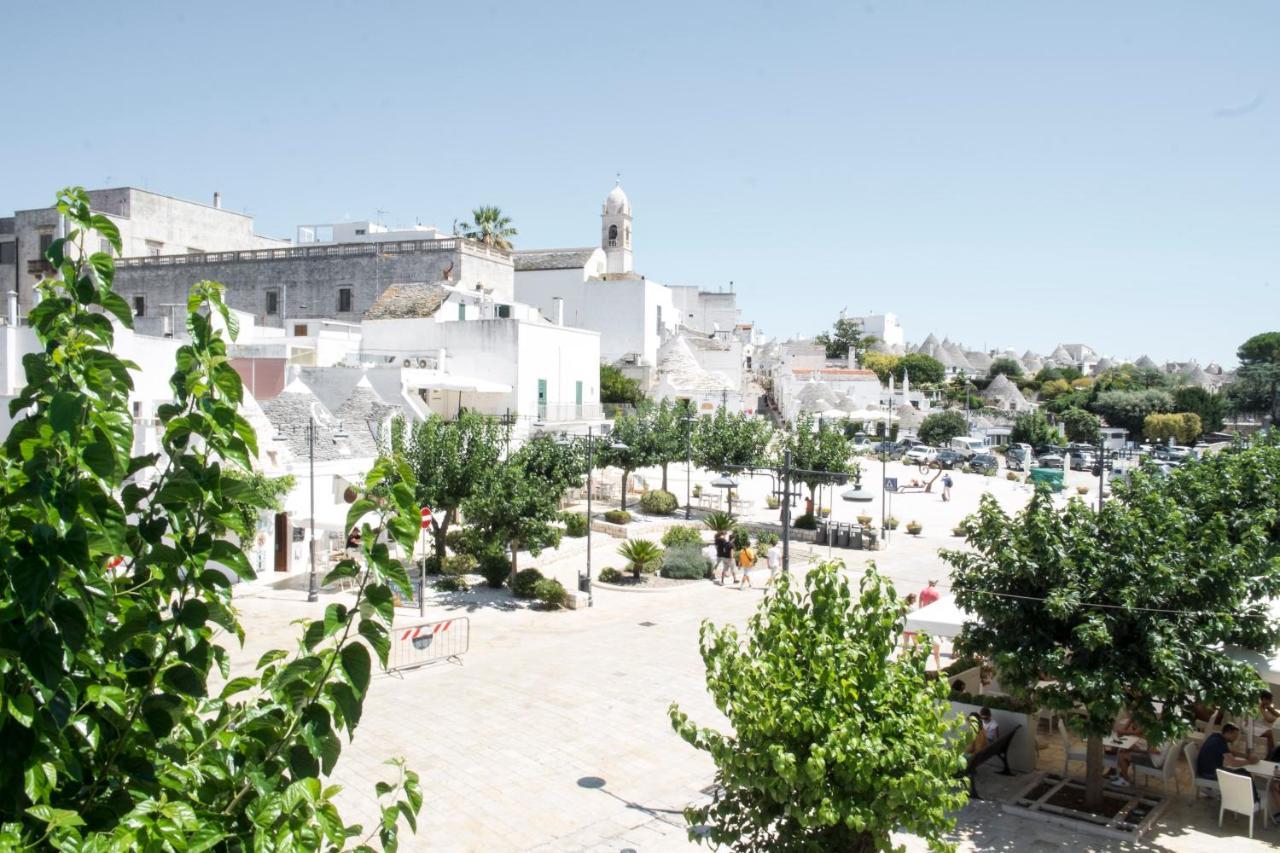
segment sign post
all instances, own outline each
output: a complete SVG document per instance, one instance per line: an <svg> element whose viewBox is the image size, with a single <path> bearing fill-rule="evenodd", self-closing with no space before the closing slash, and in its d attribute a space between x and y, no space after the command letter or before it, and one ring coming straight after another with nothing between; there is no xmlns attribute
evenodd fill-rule
<svg viewBox="0 0 1280 853"><path fill-rule="evenodd" d="M420 511L421 520L420 531L420 547L421 557L418 590L419 608L420 616L425 615L425 585L426 563L426 542L425 538L427 529L431 526L432 518L432 512L429 506L423 506Z"/></svg>

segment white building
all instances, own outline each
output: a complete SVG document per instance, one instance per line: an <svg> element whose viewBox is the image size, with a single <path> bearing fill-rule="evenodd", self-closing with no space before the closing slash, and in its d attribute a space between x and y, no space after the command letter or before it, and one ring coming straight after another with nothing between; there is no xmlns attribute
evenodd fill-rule
<svg viewBox="0 0 1280 853"><path fill-rule="evenodd" d="M857 321L865 335L874 336L881 344L884 351L900 353L905 352L905 335L896 315L890 313L865 315L853 318Z"/></svg>
<svg viewBox="0 0 1280 853"><path fill-rule="evenodd" d="M663 343L681 327L712 333L731 334L741 318L734 293L712 293L693 287L664 285L634 271L632 205L619 184L612 189L601 208L601 245L593 247L514 251L515 299L538 308L548 319L563 316L564 323L601 333L601 360L621 365L651 389L657 380L653 370Z"/></svg>

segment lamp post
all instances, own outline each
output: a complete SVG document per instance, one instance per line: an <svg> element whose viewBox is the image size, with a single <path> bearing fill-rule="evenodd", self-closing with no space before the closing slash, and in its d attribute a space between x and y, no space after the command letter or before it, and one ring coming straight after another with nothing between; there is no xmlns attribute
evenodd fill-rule
<svg viewBox="0 0 1280 853"><path fill-rule="evenodd" d="M315 456L315 436L316 422L313 409L309 416L308 427L309 470L310 512L310 570L308 582L308 602L318 602L318 591L316 569L315 503L315 474L314 470Z"/></svg>
<svg viewBox="0 0 1280 853"><path fill-rule="evenodd" d="M685 427L686 449L686 521L691 520L691 436L694 417L692 410L687 407L682 417Z"/></svg>
<svg viewBox="0 0 1280 853"><path fill-rule="evenodd" d="M586 438L587 468L586 476L587 480L587 528L586 532L587 548L585 566L585 574L579 573L579 591L584 592L588 595L588 606L594 606L591 582L592 562L592 537L593 493L592 476L594 468L594 443L595 435L593 426L588 426ZM623 442L611 442L610 449L622 451L629 449ZM565 444L570 440L566 437L561 437Z"/></svg>

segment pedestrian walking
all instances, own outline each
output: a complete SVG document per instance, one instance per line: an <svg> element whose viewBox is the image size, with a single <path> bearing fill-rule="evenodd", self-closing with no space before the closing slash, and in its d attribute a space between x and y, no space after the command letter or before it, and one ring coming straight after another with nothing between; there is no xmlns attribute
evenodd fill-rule
<svg viewBox="0 0 1280 853"><path fill-rule="evenodd" d="M942 485L943 483L942 500L945 502L949 502L951 498L951 493L953 482L949 473L943 475Z"/></svg>
<svg viewBox="0 0 1280 853"><path fill-rule="evenodd" d="M724 584L725 571L728 570L732 575L734 582L738 582L736 567L733 560L733 551L732 544L724 532L716 532L714 539L716 558L716 567L719 571L718 580L720 586Z"/></svg>

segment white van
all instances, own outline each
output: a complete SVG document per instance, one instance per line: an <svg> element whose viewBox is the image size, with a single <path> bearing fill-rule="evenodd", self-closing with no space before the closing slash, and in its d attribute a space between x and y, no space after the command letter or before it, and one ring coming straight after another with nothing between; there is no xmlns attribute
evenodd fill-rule
<svg viewBox="0 0 1280 853"><path fill-rule="evenodd" d="M948 446L951 449L959 452L967 458L986 451L987 447L984 440L980 438L972 436L959 436L951 439Z"/></svg>

